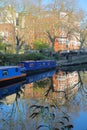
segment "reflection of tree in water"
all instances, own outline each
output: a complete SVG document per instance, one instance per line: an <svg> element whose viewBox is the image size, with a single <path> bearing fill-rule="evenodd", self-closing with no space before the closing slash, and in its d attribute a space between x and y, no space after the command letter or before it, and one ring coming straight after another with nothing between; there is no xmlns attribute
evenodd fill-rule
<svg viewBox="0 0 87 130"><path fill-rule="evenodd" d="M26 104L24 99L21 99L21 94L23 94L23 92L21 89L20 92L17 92L15 97L15 101L14 103L10 105L10 107L9 111L5 111L4 108L1 107L0 110L2 114L1 113L1 117L3 117L0 121L2 125L1 127L0 125L0 129L4 130L6 127L6 130L13 130L17 129L18 130L20 129L25 130L29 130L29 129L33 130L37 129L37 130L41 129L45 130L71 130L73 127L71 119L69 115L68 113L67 115L67 110L63 110L60 108L63 104L61 106L59 100L58 102L58 97L57 97L59 93L63 93L61 100L62 103L62 98L65 98L68 109L72 109L70 107L70 103L69 99L73 99L71 102L73 105L74 108L76 103L78 106L81 101L80 98L78 100L75 95L75 97L70 95L70 92L72 92L68 89L74 89L74 87L78 85L80 83L79 91L80 89L81 91L81 87L85 89L82 90L86 93L87 93L87 90L84 88L83 83L82 79L81 78L80 73L78 73L79 79L77 83L75 84L70 88L69 87L64 90L55 90L53 84L53 79L52 77L48 78L43 81L40 81L36 83L34 83L34 89L36 86L36 90L38 88L42 88L42 90L46 89L45 90L43 94L44 98L34 101L29 101L31 100L27 99ZM57 93L56 97L55 95L53 96L54 93ZM73 98L68 98L71 96ZM39 90L38 93L40 93ZM9 107L8 105L7 108ZM85 93L81 93L83 94ZM3 115L5 116L2 116Z"/></svg>
<svg viewBox="0 0 87 130"><path fill-rule="evenodd" d="M49 88L46 92L46 95L44 96L48 96L51 91L54 93L59 94L56 96L61 96L61 97L66 99L66 100L70 99L70 95L71 97L74 93L78 92L77 91L77 87L80 82L80 80L78 78L78 74L74 75L77 76L77 79L73 80L71 79L76 77L70 77L70 73L69 75L66 71L65 75L61 76L63 78L59 78L59 80L57 75L59 74L56 74L56 79L55 77L57 84L55 85L52 77L51 80L51 84ZM76 91L73 92L73 90L75 90L76 88Z"/></svg>
<svg viewBox="0 0 87 130"><path fill-rule="evenodd" d="M70 118L68 114L64 112L59 112L58 114L58 108L54 105L53 105L50 104L45 106L41 105L32 105L30 108L34 109L33 110L32 114L30 116L32 119L37 118L39 117L39 121L40 121L36 129L44 128L42 129L46 130L44 129L47 128L50 130L60 130L64 129L64 130L66 129L71 130L69 129L73 128L73 126L70 122L70 121L69 117Z"/></svg>
<svg viewBox="0 0 87 130"><path fill-rule="evenodd" d="M46 92L45 96L48 97L49 97L49 93L51 92L55 93L53 92L60 93L64 93L64 96L66 100L67 106L68 107L70 108L70 104L69 99L71 100L72 98L74 102L75 102L74 107L76 103L78 107L79 104L77 104L81 102L80 98L79 100L77 99L75 100L71 94L71 90L70 92L71 88L72 90L76 87L78 87L78 90L80 90L84 91L86 96L87 96L86 93L87 95L87 90L83 87L83 83L79 72L78 73L79 78L77 79L79 79L77 83L76 83L70 88L66 88L66 90L62 91L58 90L60 91L54 89L53 82L53 78L51 78L51 83L47 91ZM56 114L54 117L54 120L51 121L55 124L55 123L57 120L57 124L52 127L51 125L52 130L59 129L64 129L65 130L67 128L69 130L74 127L73 126L73 125L68 122L70 124L67 125L67 122L63 122L64 114L63 116L64 112L62 112L61 116L62 114L61 118L57 118L58 119L54 122L54 121L56 118ZM50 129L50 124L48 125L43 124L41 125L40 125L36 128L38 129L42 127L49 127ZM54 100L53 106L56 106L57 108L58 105L56 101ZM66 120L69 121L69 117L70 116L66 116ZM35 107L38 109L38 106L32 106ZM34 117L32 118L34 118L38 115L34 115ZM40 112L40 110L38 113L39 116ZM33 115L32 113L31 118ZM48 113L47 116L49 115ZM75 94L77 94L76 92ZM71 95L71 99L70 97ZM56 125L56 129L55 127ZM40 109L40 106L39 107ZM42 109L42 106L41 107ZM49 120L49 117L48 118Z"/></svg>
<svg viewBox="0 0 87 130"><path fill-rule="evenodd" d="M86 100L87 96L87 88L86 84L84 84L86 78L87 80L87 76L86 72L82 71L84 72L80 71L82 72L78 72L80 84L79 91L76 98L75 96L73 102L72 100L73 103L79 105L77 106L82 107L79 109L83 108L83 110L86 110L87 108L87 104ZM86 75L85 76L85 74L86 74Z"/></svg>
<svg viewBox="0 0 87 130"><path fill-rule="evenodd" d="M0 115L1 119L0 123L3 125L0 125L0 129L3 130L5 129L8 130L22 129L25 130L25 128L24 119L26 115L25 114L24 107L22 99L23 95L22 96L23 92L23 89L20 89L20 91L16 93L5 98L1 101L0 110Z"/></svg>
<svg viewBox="0 0 87 130"><path fill-rule="evenodd" d="M30 107L34 109L34 110L31 114L30 116L32 119L37 118L41 118L44 122L40 124L40 121L37 127L37 129L43 128L44 130L45 128L45 127L51 130L64 129L69 129L73 128L73 126L70 122L70 120L68 114L59 111L60 104L58 103L58 99L56 102L57 96L54 100L52 95L54 92L59 93L64 93L64 95L63 99L65 96L66 100L68 100L66 91L58 91L54 89L53 83L53 79L52 76L49 80L50 82L46 85L50 86L46 88L48 88L45 94L46 100L44 101L48 100L46 101L50 100L49 101L45 106L45 101L44 104L40 105L42 104L37 105L37 103L35 106L35 104ZM40 87L38 86L42 87L42 81L40 81L37 86ZM76 86L78 83L75 84L75 85ZM54 111L51 110L53 109ZM46 81L45 82L46 84ZM44 88L44 85L43 86ZM74 86L73 87L74 89Z"/></svg>

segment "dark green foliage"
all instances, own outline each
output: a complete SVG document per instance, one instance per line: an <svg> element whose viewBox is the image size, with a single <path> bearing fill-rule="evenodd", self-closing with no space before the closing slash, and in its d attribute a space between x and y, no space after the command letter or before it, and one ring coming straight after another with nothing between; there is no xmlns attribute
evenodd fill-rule
<svg viewBox="0 0 87 130"><path fill-rule="evenodd" d="M17 65L20 61L33 60L40 60L47 59L49 58L43 55L44 54L33 53L31 54L0 54L0 65Z"/></svg>

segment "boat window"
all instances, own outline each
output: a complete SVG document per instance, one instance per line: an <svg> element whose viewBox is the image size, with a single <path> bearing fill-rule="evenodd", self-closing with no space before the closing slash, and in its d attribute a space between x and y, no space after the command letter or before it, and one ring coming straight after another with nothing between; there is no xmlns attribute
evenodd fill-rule
<svg viewBox="0 0 87 130"><path fill-rule="evenodd" d="M35 65L32 63L30 63L29 66L32 67Z"/></svg>
<svg viewBox="0 0 87 130"><path fill-rule="evenodd" d="M24 64L22 63L20 63L19 66L24 67Z"/></svg>
<svg viewBox="0 0 87 130"><path fill-rule="evenodd" d="M8 75L8 70L3 70L2 72L2 76L4 76Z"/></svg>
<svg viewBox="0 0 87 130"><path fill-rule="evenodd" d="M45 62L42 64L45 65Z"/></svg>

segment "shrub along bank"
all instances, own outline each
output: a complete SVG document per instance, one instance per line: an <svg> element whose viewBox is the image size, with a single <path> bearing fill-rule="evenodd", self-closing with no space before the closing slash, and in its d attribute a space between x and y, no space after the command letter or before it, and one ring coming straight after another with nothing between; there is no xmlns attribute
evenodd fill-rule
<svg viewBox="0 0 87 130"><path fill-rule="evenodd" d="M34 53L32 54L0 54L0 66L5 65L17 65L20 61L33 60L39 60L50 59L50 58L43 55L43 54Z"/></svg>

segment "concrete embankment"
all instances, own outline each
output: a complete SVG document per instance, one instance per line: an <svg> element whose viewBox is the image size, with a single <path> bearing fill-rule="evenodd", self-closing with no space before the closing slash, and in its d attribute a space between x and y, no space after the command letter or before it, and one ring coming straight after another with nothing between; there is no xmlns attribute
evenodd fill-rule
<svg viewBox="0 0 87 130"><path fill-rule="evenodd" d="M67 59L57 61L57 65L58 67L65 66L71 66L80 65L87 64L87 55L81 55L79 56L72 56Z"/></svg>

